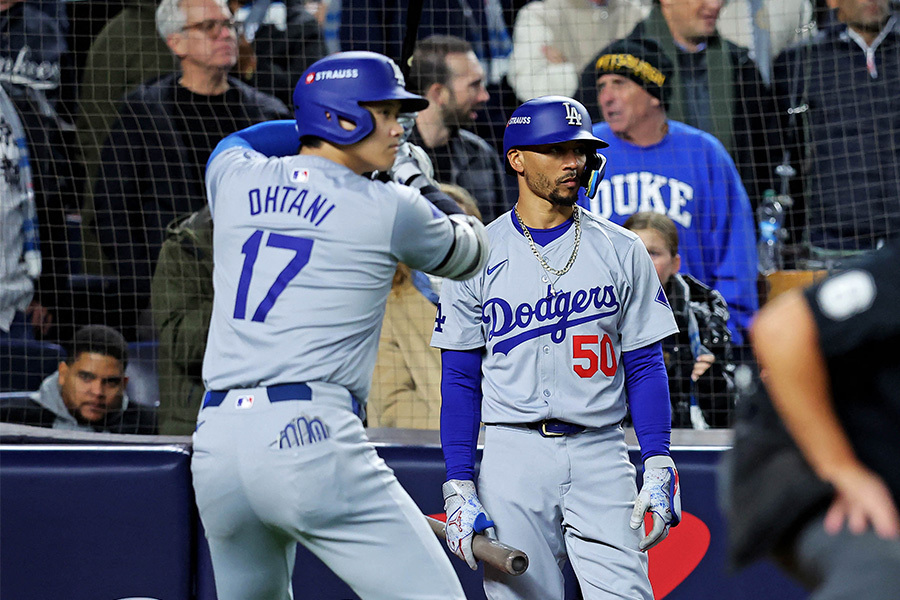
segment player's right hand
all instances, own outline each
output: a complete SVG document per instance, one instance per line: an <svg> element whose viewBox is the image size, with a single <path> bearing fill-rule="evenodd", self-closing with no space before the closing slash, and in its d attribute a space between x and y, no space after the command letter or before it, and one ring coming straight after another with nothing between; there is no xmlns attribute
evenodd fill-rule
<svg viewBox="0 0 900 600"><path fill-rule="evenodd" d="M472 541L474 535L494 526L493 522L488 518L477 496L474 482L469 480L449 480L442 485L445 511L447 519L445 529L447 545L451 551L466 562L473 571L477 569L476 561L472 548Z"/></svg>
<svg viewBox="0 0 900 600"><path fill-rule="evenodd" d="M36 280L40 277L42 270L42 257L39 250L29 250L24 253L24 260L27 274L32 280Z"/></svg>
<svg viewBox="0 0 900 600"><path fill-rule="evenodd" d="M434 169L430 159L423 149L416 145L408 142L404 142L398 147L396 158L388 174L392 180L403 185L412 185L417 188L427 183L433 185L433 177Z"/></svg>
<svg viewBox="0 0 900 600"><path fill-rule="evenodd" d="M643 484L637 499L630 521L630 527L636 531L643 525L645 513L649 511L653 514L653 527L639 543L639 550L647 551L667 537L670 528L678 525L681 519L680 483L674 461L668 456L653 456L644 461Z"/></svg>

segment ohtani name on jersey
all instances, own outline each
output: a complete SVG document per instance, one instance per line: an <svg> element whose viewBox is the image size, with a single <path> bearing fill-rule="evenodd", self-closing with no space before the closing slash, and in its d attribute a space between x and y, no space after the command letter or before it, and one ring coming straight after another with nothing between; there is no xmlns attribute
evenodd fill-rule
<svg viewBox="0 0 900 600"><path fill-rule="evenodd" d="M484 303L482 311L482 321L489 326L488 339L506 335L520 329L527 329L523 332L506 338L494 344L492 349L493 353L506 354L521 343L549 333L553 342L558 344L565 340L568 328L614 315L620 310L620 304L617 298L614 286L597 287L586 290L578 290L573 293L561 291L552 296L542 298L533 304L525 302L514 308L503 298L491 298ZM572 315L583 313L591 309L601 311L576 319L571 319ZM553 320L556 322L528 329L533 321L544 322Z"/></svg>
<svg viewBox="0 0 900 600"><path fill-rule="evenodd" d="M249 190L248 195L250 216L269 213L295 213L299 217L306 219L318 227L336 206L326 198L318 194L315 199L307 201L309 194L308 189L300 189L289 186L269 186L263 189L257 188Z"/></svg>

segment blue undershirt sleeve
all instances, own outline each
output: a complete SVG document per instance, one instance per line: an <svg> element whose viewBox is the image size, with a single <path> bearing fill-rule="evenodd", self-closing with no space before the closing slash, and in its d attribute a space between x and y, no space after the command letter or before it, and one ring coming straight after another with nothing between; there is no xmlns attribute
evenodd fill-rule
<svg viewBox="0 0 900 600"><path fill-rule="evenodd" d="M654 455L669 455L671 427L671 409L667 375L663 358L661 342L657 342L622 354L625 371L625 387L636 435L640 445L642 461Z"/></svg>
<svg viewBox="0 0 900 600"><path fill-rule="evenodd" d="M476 447L481 418L481 358L484 348L465 351L442 350L442 371L441 390L442 400L440 424L441 430L440 434L447 475L447 479L474 480Z"/></svg>
<svg viewBox="0 0 900 600"><path fill-rule="evenodd" d="M296 122L292 120L275 120L256 124L231 134L219 142L207 161L207 167L218 154L233 147L242 147L251 149L269 157L276 156L289 156L297 153L300 145L296 127Z"/></svg>

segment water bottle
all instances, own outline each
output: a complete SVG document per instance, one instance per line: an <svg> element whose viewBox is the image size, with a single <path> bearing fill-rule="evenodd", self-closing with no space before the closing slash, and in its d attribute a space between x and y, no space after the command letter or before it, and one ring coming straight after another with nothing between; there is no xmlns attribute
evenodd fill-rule
<svg viewBox="0 0 900 600"><path fill-rule="evenodd" d="M783 233L784 210L774 191L770 189L764 192L763 199L757 210L757 215L759 227L758 256L758 268L760 273L767 275L783 268L782 245Z"/></svg>

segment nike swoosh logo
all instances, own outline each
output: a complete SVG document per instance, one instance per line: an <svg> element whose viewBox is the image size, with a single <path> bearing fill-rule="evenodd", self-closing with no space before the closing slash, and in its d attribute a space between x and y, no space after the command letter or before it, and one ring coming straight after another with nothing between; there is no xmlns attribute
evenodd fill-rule
<svg viewBox="0 0 900 600"><path fill-rule="evenodd" d="M508 262L508 259L507 259L503 261L491 267L489 267L486 272L488 276L489 275L490 275L500 267L507 262Z"/></svg>

